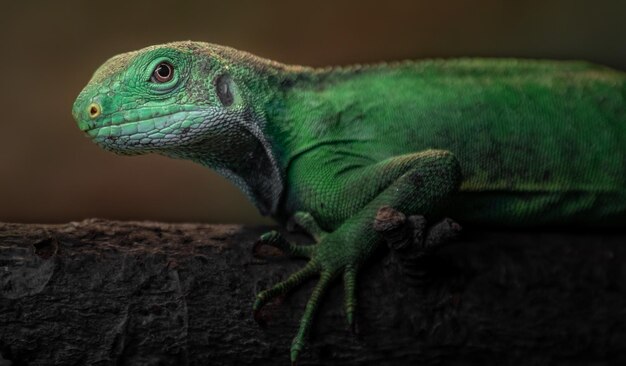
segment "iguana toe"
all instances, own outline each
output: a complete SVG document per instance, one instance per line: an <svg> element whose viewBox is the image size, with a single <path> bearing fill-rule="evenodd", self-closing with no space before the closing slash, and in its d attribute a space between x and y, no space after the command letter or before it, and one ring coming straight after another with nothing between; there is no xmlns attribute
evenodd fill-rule
<svg viewBox="0 0 626 366"><path fill-rule="evenodd" d="M288 241L277 231L270 231L270 232L263 234L255 243L252 250L255 257L259 257L262 256L262 247L267 245L279 249L286 255L290 257L303 258L311 258L315 250L315 246L311 245L300 245L294 244Z"/></svg>

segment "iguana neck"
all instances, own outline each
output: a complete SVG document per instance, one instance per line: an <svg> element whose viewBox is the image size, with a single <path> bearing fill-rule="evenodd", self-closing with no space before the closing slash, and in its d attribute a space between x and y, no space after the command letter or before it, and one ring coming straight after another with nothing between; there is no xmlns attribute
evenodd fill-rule
<svg viewBox="0 0 626 366"><path fill-rule="evenodd" d="M161 151L161 154L171 157L191 160L213 169L228 179L246 194L263 215L275 215L282 194L284 185L283 173L278 165L268 141L259 128L257 127L260 121L249 113L243 113L239 116L235 116L224 122L233 124L230 136L218 136L209 134L203 139L189 145Z"/></svg>

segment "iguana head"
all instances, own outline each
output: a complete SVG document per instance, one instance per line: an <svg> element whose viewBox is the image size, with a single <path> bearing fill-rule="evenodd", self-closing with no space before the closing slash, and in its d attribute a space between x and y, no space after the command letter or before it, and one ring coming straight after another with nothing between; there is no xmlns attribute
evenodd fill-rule
<svg viewBox="0 0 626 366"><path fill-rule="evenodd" d="M190 144L211 135L225 136L223 129L228 126L228 121L239 118L246 108L241 88L233 80L239 70L214 49L218 46L191 42L178 42L144 49L115 56L98 68L91 80L78 97L73 106L73 115L80 129L84 131L99 145L116 153L129 154L166 150Z"/></svg>
<svg viewBox="0 0 626 366"><path fill-rule="evenodd" d="M230 48L198 42L177 42L147 48L113 57L100 67L75 101L72 112L79 128L101 147L119 154L131 155L154 152L173 157L193 160L214 169L231 180L253 199L262 213L271 213L275 209L282 186L281 174L263 130L265 121L263 108L272 94L268 83L282 66Z"/></svg>

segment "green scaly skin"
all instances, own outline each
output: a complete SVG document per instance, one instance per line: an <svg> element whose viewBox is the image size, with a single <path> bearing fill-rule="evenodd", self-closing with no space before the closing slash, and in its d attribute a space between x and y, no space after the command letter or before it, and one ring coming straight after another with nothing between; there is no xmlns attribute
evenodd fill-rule
<svg viewBox="0 0 626 366"><path fill-rule="evenodd" d="M317 244L305 247L287 242L274 232L262 236L262 242L282 248L289 255L310 258L306 266L286 280L258 294L253 308L258 311L268 300L293 289L314 275L320 278L307 306L290 351L294 363L304 344L319 300L334 277L343 277L347 319L352 324L356 305L355 286L358 270L381 244L381 235L373 229L373 221L380 206L390 206L402 212L437 217L446 214L468 223L523 226L553 224L616 225L626 223L626 78L624 73L587 63L505 59L500 60L478 59L440 60L321 69L284 65L225 47L197 42L176 42L115 56L98 69L74 104L73 113L79 127L103 148L122 154L156 153L195 161L221 173L244 191L262 212L285 224L291 217L317 240ZM174 78L162 84L150 80L154 68L165 60L174 67Z"/></svg>

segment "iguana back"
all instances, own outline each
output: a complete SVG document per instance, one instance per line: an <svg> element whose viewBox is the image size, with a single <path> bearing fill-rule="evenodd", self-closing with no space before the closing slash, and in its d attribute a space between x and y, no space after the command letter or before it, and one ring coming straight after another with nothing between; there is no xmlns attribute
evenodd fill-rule
<svg viewBox="0 0 626 366"><path fill-rule="evenodd" d="M459 159L463 174L463 184L446 213L465 222L519 225L549 223L584 222L590 224L606 224L625 222L626 212L626 86L624 73L582 62L516 60L458 59L460 60L411 62L402 64L318 71L293 86L285 96L285 112L272 123L277 136L289 136L289 140L279 141L279 146L285 145L290 156L289 161L306 158L301 150L315 151L314 146L336 146L324 148L329 153L316 155L317 164L334 166L339 171L359 167L394 156L430 149L449 150ZM337 147L349 152L344 159L337 160ZM289 171L290 180L297 182L299 171Z"/></svg>

